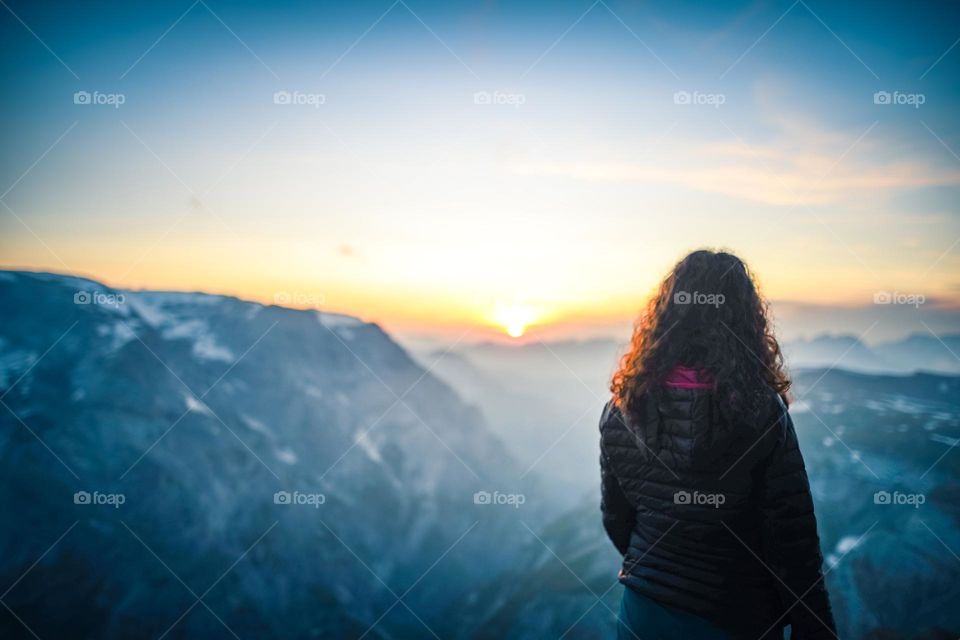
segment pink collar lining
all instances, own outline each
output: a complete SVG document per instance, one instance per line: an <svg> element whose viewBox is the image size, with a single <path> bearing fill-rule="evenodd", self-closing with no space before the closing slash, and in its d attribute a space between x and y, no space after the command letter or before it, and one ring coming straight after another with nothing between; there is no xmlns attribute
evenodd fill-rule
<svg viewBox="0 0 960 640"><path fill-rule="evenodd" d="M715 383L707 370L686 367L678 365L673 370L667 377L664 384L672 388L689 389L711 389L715 388Z"/></svg>

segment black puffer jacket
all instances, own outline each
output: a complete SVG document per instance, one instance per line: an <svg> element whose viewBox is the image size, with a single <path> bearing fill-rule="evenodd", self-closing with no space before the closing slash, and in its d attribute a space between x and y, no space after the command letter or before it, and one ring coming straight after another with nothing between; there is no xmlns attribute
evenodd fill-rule
<svg viewBox="0 0 960 640"><path fill-rule="evenodd" d="M822 559L808 480L791 419L784 403L773 392L753 419L735 422L721 418L712 390L664 387L661 399L647 399L642 424L631 424L611 402L604 410L600 425L603 523L612 541L624 557L620 582L660 603L704 617L744 638L782 637L782 626L792 625L792 639L836 638L835 626L821 570Z"/></svg>

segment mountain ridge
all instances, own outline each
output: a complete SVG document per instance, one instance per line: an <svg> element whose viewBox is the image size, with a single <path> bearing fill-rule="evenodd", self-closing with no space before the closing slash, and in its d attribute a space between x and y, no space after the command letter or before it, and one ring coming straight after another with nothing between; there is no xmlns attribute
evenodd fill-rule
<svg viewBox="0 0 960 640"><path fill-rule="evenodd" d="M441 614L474 581L491 577L511 562L515 514L474 502L477 491L508 490L533 494L534 478L519 480L521 470L471 406L464 404L452 388L423 368L377 325L339 316L328 327L323 314L203 295L128 293L128 300L73 300L78 285L108 295L122 293L91 281L3 272L0 291L8 311L0 321L0 463L0 505L17 520L0 530L0 582L15 584L4 601L43 638L80 634L112 639L145 633L157 637L175 624L174 636L233 637L217 617L247 636L282 635L355 637L374 625L373 637L424 634L424 623L445 634L456 626ZM219 583L204 601L217 615L198 607L177 623L177 617L195 602L184 585L198 594ZM14 617L0 615L0 636L21 637L26 631ZM531 498L523 516L536 527L542 505ZM97 496L124 496L117 507L97 503ZM51 609L45 593L62 585ZM402 608L394 607L396 595L409 589ZM51 554L43 551L62 536Z"/></svg>

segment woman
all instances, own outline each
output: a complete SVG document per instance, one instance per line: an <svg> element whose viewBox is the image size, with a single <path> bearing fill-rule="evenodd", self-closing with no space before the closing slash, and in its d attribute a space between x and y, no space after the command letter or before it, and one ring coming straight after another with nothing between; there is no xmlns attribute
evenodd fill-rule
<svg viewBox="0 0 960 640"><path fill-rule="evenodd" d="M613 398L605 408L600 422L603 526L624 559L619 578L624 585L618 638L782 639L785 625L792 626L792 640L837 637L821 569L822 559L808 480L786 401L790 384L765 304L744 262L729 253L701 250L684 257L665 279L638 324L631 345L611 383Z"/></svg>

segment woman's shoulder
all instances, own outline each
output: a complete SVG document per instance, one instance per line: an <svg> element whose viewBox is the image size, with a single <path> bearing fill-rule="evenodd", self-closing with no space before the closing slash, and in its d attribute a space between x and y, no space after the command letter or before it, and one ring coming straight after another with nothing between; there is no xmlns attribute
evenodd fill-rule
<svg viewBox="0 0 960 640"><path fill-rule="evenodd" d="M602 435L607 436L623 432L631 432L633 429L627 416L623 410L619 407L615 399L610 399L604 406L599 423L599 428Z"/></svg>
<svg viewBox="0 0 960 640"><path fill-rule="evenodd" d="M623 417L614 399L612 397L604 406L600 417L599 426L600 431L603 432L610 428L616 428L623 423Z"/></svg>
<svg viewBox="0 0 960 640"><path fill-rule="evenodd" d="M744 421L754 433L750 436L757 441L766 441L770 447L774 447L778 442L782 441L787 434L790 425L788 404L782 396L773 389L765 387L758 398L751 415Z"/></svg>
<svg viewBox="0 0 960 640"><path fill-rule="evenodd" d="M788 406L782 395L777 392L771 387L765 385L757 390L754 398L749 404L752 421L760 425L769 425L771 421L778 420L788 413Z"/></svg>

